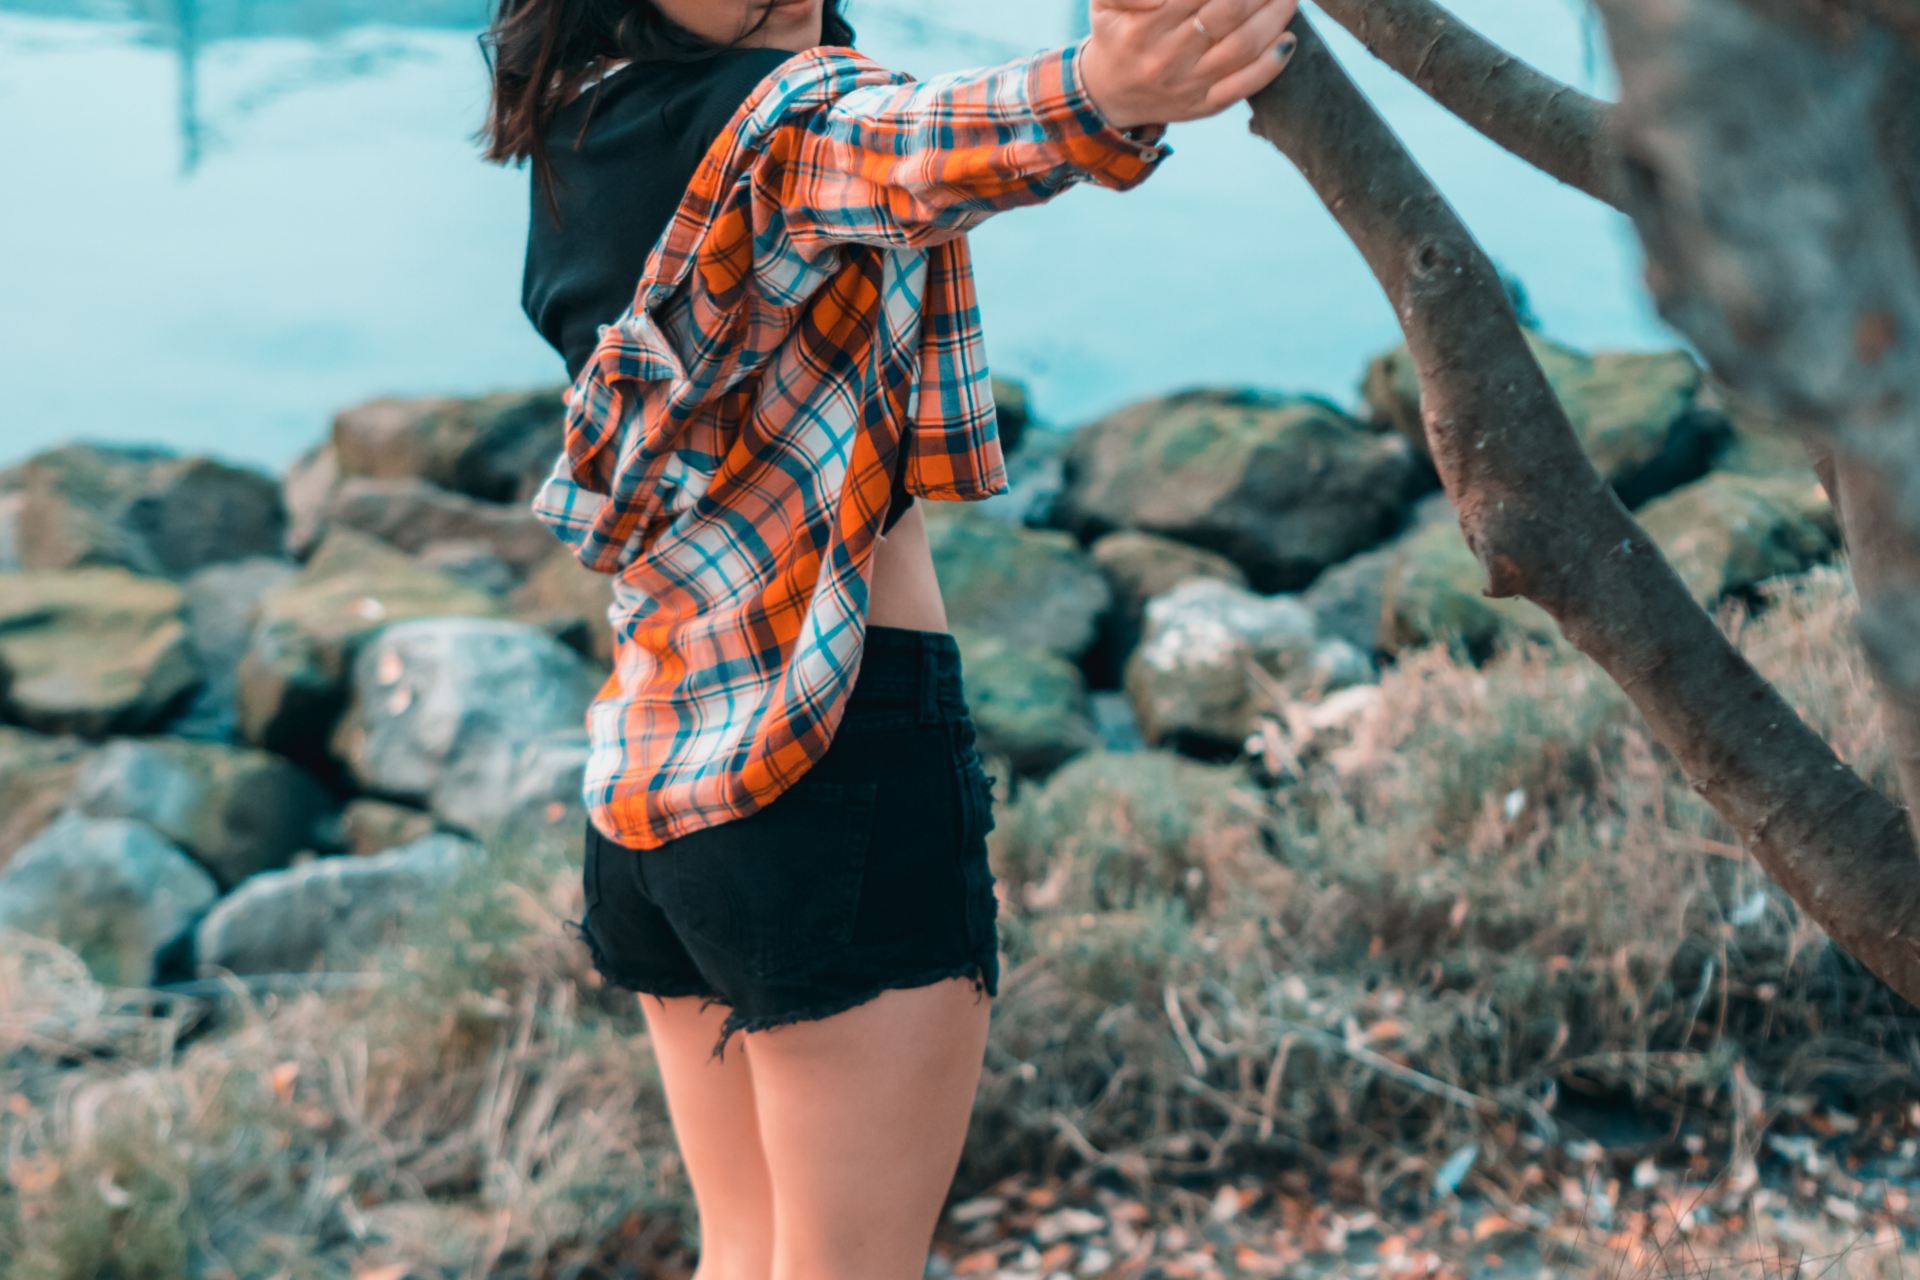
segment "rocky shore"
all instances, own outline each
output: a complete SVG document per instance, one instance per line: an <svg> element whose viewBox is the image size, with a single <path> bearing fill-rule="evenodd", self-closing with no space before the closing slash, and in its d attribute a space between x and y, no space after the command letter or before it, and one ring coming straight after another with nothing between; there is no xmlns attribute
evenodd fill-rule
<svg viewBox="0 0 1920 1280"><path fill-rule="evenodd" d="M378 400L339 413L328 436L279 476L154 448L71 443L0 472L0 923L62 941L105 983L161 984L217 974L299 971L375 939L490 842L578 824L585 706L608 673L607 581L578 567L525 507L558 447L560 387L466 399ZM1236 389L1189 388L1068 430L1030 422L1019 388L999 387L1014 492L983 504L928 504L933 545L985 750L1017 788L1091 752L1157 750L1204 760L1272 760L1275 739L1312 733L1364 708L1379 672L1407 651L1439 642L1478 662L1515 639L1560 643L1546 616L1526 602L1491 600L1422 448L1417 387L1403 350L1367 367L1358 417L1324 400ZM1683 353L1581 353L1536 338L1542 361L1598 467L1707 604L1833 557L1835 524L1811 471L1792 448L1736 424Z"/></svg>

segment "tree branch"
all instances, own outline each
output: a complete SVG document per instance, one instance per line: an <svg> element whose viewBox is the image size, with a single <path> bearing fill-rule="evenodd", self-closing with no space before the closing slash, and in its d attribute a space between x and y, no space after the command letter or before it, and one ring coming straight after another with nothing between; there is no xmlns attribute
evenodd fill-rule
<svg viewBox="0 0 1920 1280"><path fill-rule="evenodd" d="M1594 469L1524 342L1493 265L1303 18L1294 24L1302 43L1287 72L1254 99L1253 127L1295 162L1363 254L1394 306L1421 375L1424 420L1436 467L1496 596L1524 595L1548 611L1570 641L1620 684L1699 790L1788 894L1836 940L1909 1000L1920 1002L1920 890L1913 834L1902 811L1849 770L1729 642Z"/></svg>
<svg viewBox="0 0 1920 1280"><path fill-rule="evenodd" d="M1618 175L1606 124L1608 105L1537 70L1462 22L1433 0L1317 0L1320 8L1376 56L1470 126L1510 152L1552 176L1608 204L1619 206Z"/></svg>

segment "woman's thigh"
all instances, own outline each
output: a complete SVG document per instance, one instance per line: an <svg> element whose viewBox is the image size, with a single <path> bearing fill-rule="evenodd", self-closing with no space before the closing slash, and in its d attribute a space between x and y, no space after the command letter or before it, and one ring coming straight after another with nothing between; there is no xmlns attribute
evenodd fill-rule
<svg viewBox="0 0 1920 1280"><path fill-rule="evenodd" d="M745 1035L762 1143L773 1185L775 1253L773 1280L917 1280L922 1276L930 1242L962 1150L982 1067L991 1003L963 978L884 992L870 1001L823 1019L795 1023Z"/></svg>
<svg viewBox="0 0 1920 1280"><path fill-rule="evenodd" d="M763 1280L772 1264L772 1186L762 1147L750 1065L745 1059L721 1062L711 1059L709 1050L727 1010L722 1006L703 1007L699 996L657 997L639 996L661 1074L678 1146L692 1185L700 1218L702 1275L713 1277L748 1276Z"/></svg>

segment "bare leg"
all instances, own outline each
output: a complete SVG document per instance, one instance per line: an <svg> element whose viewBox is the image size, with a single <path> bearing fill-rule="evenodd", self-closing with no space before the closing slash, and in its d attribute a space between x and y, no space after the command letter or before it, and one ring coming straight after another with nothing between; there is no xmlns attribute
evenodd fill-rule
<svg viewBox="0 0 1920 1280"><path fill-rule="evenodd" d="M982 1066L991 1002L965 979L949 979L921 987L892 990L839 1015L743 1034L758 1104L762 1140L774 1186L775 1251L772 1280L921 1280L935 1226L961 1153Z"/></svg>
<svg viewBox="0 0 1920 1280"><path fill-rule="evenodd" d="M767 1280L771 1272L774 1233L772 1188L760 1138L751 1065L742 1054L715 1063L709 1056L727 1009L717 1004L700 1013L701 997L640 997L662 1076L678 1145L692 1184L699 1213L702 1248L695 1280Z"/></svg>

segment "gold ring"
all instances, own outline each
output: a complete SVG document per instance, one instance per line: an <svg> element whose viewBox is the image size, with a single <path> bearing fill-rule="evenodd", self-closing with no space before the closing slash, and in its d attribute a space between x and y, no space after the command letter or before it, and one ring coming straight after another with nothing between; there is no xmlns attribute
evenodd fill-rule
<svg viewBox="0 0 1920 1280"><path fill-rule="evenodd" d="M1191 19L1193 27L1210 43L1213 43L1215 39L1203 24L1197 12Z"/></svg>

